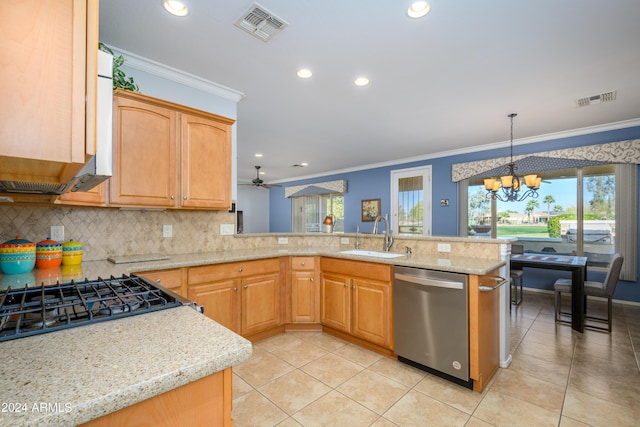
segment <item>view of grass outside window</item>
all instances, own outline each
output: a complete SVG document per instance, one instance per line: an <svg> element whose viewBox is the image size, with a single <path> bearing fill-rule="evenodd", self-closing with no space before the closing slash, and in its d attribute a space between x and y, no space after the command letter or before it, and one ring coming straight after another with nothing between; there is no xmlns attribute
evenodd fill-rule
<svg viewBox="0 0 640 427"><path fill-rule="evenodd" d="M403 178L399 179L398 198L398 225L400 234L412 234L423 235L423 221L424 213L423 200L424 196L422 175L417 177Z"/></svg>
<svg viewBox="0 0 640 427"><path fill-rule="evenodd" d="M335 221L333 228L333 232L344 232L344 197L342 193L328 193L322 194L307 195L292 197L292 232L329 232L328 228L323 223L326 216L330 214L334 215Z"/></svg>
<svg viewBox="0 0 640 427"><path fill-rule="evenodd" d="M541 172L543 179L537 198L528 198L520 202L502 202L496 199L497 218L492 218L491 211L492 200L486 197L486 190L480 180L470 180L468 190L468 236L491 237L494 226L497 238L514 237L518 239L518 243L524 245L525 252L562 254L588 256L590 266L606 266L615 250L615 164L582 168L583 195L580 201L578 189L578 169ZM583 231L583 239L580 246L577 237L579 228ZM580 203L583 208L582 218L578 218L578 209Z"/></svg>

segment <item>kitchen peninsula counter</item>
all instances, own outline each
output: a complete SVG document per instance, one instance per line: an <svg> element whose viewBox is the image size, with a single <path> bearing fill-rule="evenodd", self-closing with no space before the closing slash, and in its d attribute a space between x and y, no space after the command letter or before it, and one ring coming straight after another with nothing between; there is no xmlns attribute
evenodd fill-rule
<svg viewBox="0 0 640 427"><path fill-rule="evenodd" d="M0 370L0 425L23 426L47 425L73 426L119 410L236 365L248 359L251 354L251 343L187 306L173 308L9 341L0 343L3 361Z"/></svg>
<svg viewBox="0 0 640 427"><path fill-rule="evenodd" d="M148 261L134 262L126 262L126 257L120 257L117 264L107 260L83 262L76 278L88 278L116 276L137 272L178 268L271 258L285 256L323 256L421 268L468 274L485 275L504 265L506 261L502 260L457 256L450 256L446 254L418 254L404 255L394 258L385 258L353 255L341 253L342 250L347 250L352 248L338 249L327 247L291 247L284 249L277 247L268 247L256 249L242 249L227 251L159 256L164 259L153 260L154 256L147 256ZM140 256L133 256L131 260L137 260Z"/></svg>

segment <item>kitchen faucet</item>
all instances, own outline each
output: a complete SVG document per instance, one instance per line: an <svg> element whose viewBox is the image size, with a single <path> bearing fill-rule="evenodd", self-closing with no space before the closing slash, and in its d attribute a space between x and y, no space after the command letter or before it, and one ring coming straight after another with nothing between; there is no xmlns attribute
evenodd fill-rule
<svg viewBox="0 0 640 427"><path fill-rule="evenodd" d="M377 234L377 229L379 221L383 219L385 226L384 251L388 252L393 243L394 239L391 235L389 228L389 224L387 218L382 216L376 216L372 232L373 234Z"/></svg>

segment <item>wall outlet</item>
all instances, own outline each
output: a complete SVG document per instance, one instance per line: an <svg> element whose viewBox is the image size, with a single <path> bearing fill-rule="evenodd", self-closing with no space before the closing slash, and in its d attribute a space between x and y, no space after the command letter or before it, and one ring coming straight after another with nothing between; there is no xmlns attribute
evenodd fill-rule
<svg viewBox="0 0 640 427"><path fill-rule="evenodd" d="M450 244L440 243L437 246L438 253L439 252L451 252L451 246Z"/></svg>
<svg viewBox="0 0 640 427"><path fill-rule="evenodd" d="M349 238L347 237L341 237L340 242L340 243L344 245L348 245L349 243Z"/></svg>
<svg viewBox="0 0 640 427"><path fill-rule="evenodd" d="M50 236L52 240L54 240L58 242L64 242L64 226L51 226L50 229Z"/></svg>
<svg viewBox="0 0 640 427"><path fill-rule="evenodd" d="M233 235L234 233L234 224L220 224L220 235Z"/></svg>
<svg viewBox="0 0 640 427"><path fill-rule="evenodd" d="M163 238L171 238L172 236L172 225L163 225Z"/></svg>
<svg viewBox="0 0 640 427"><path fill-rule="evenodd" d="M278 240L278 244L284 244L282 245L288 244L288 238L286 237L279 237Z"/></svg>

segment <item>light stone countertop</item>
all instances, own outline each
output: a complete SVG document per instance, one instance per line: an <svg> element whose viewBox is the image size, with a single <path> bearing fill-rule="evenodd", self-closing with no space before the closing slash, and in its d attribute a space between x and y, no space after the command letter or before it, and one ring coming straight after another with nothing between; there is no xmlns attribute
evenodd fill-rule
<svg viewBox="0 0 640 427"><path fill-rule="evenodd" d="M340 250L329 247L301 247L284 249L277 247L243 249L228 251L172 255L167 259L126 263L126 257L118 257L118 265L108 261L95 261L83 262L74 279L88 278L93 279L100 277L118 276L138 272L205 265L261 259L284 256L323 256L421 268L451 272L481 275L489 273L504 265L504 261L480 258L450 256L446 254L431 255L427 254L413 254L409 256L405 255L395 258L383 258L343 254ZM136 260L141 257L136 255L130 259ZM2 287L2 276L0 276L0 290Z"/></svg>
<svg viewBox="0 0 640 427"><path fill-rule="evenodd" d="M0 369L0 425L7 426L73 426L118 410L248 360L252 351L251 343L189 307L184 306L165 310L8 341L0 343L2 362ZM37 410L44 402L45 410ZM16 412L15 404L19 404L20 412Z"/></svg>

